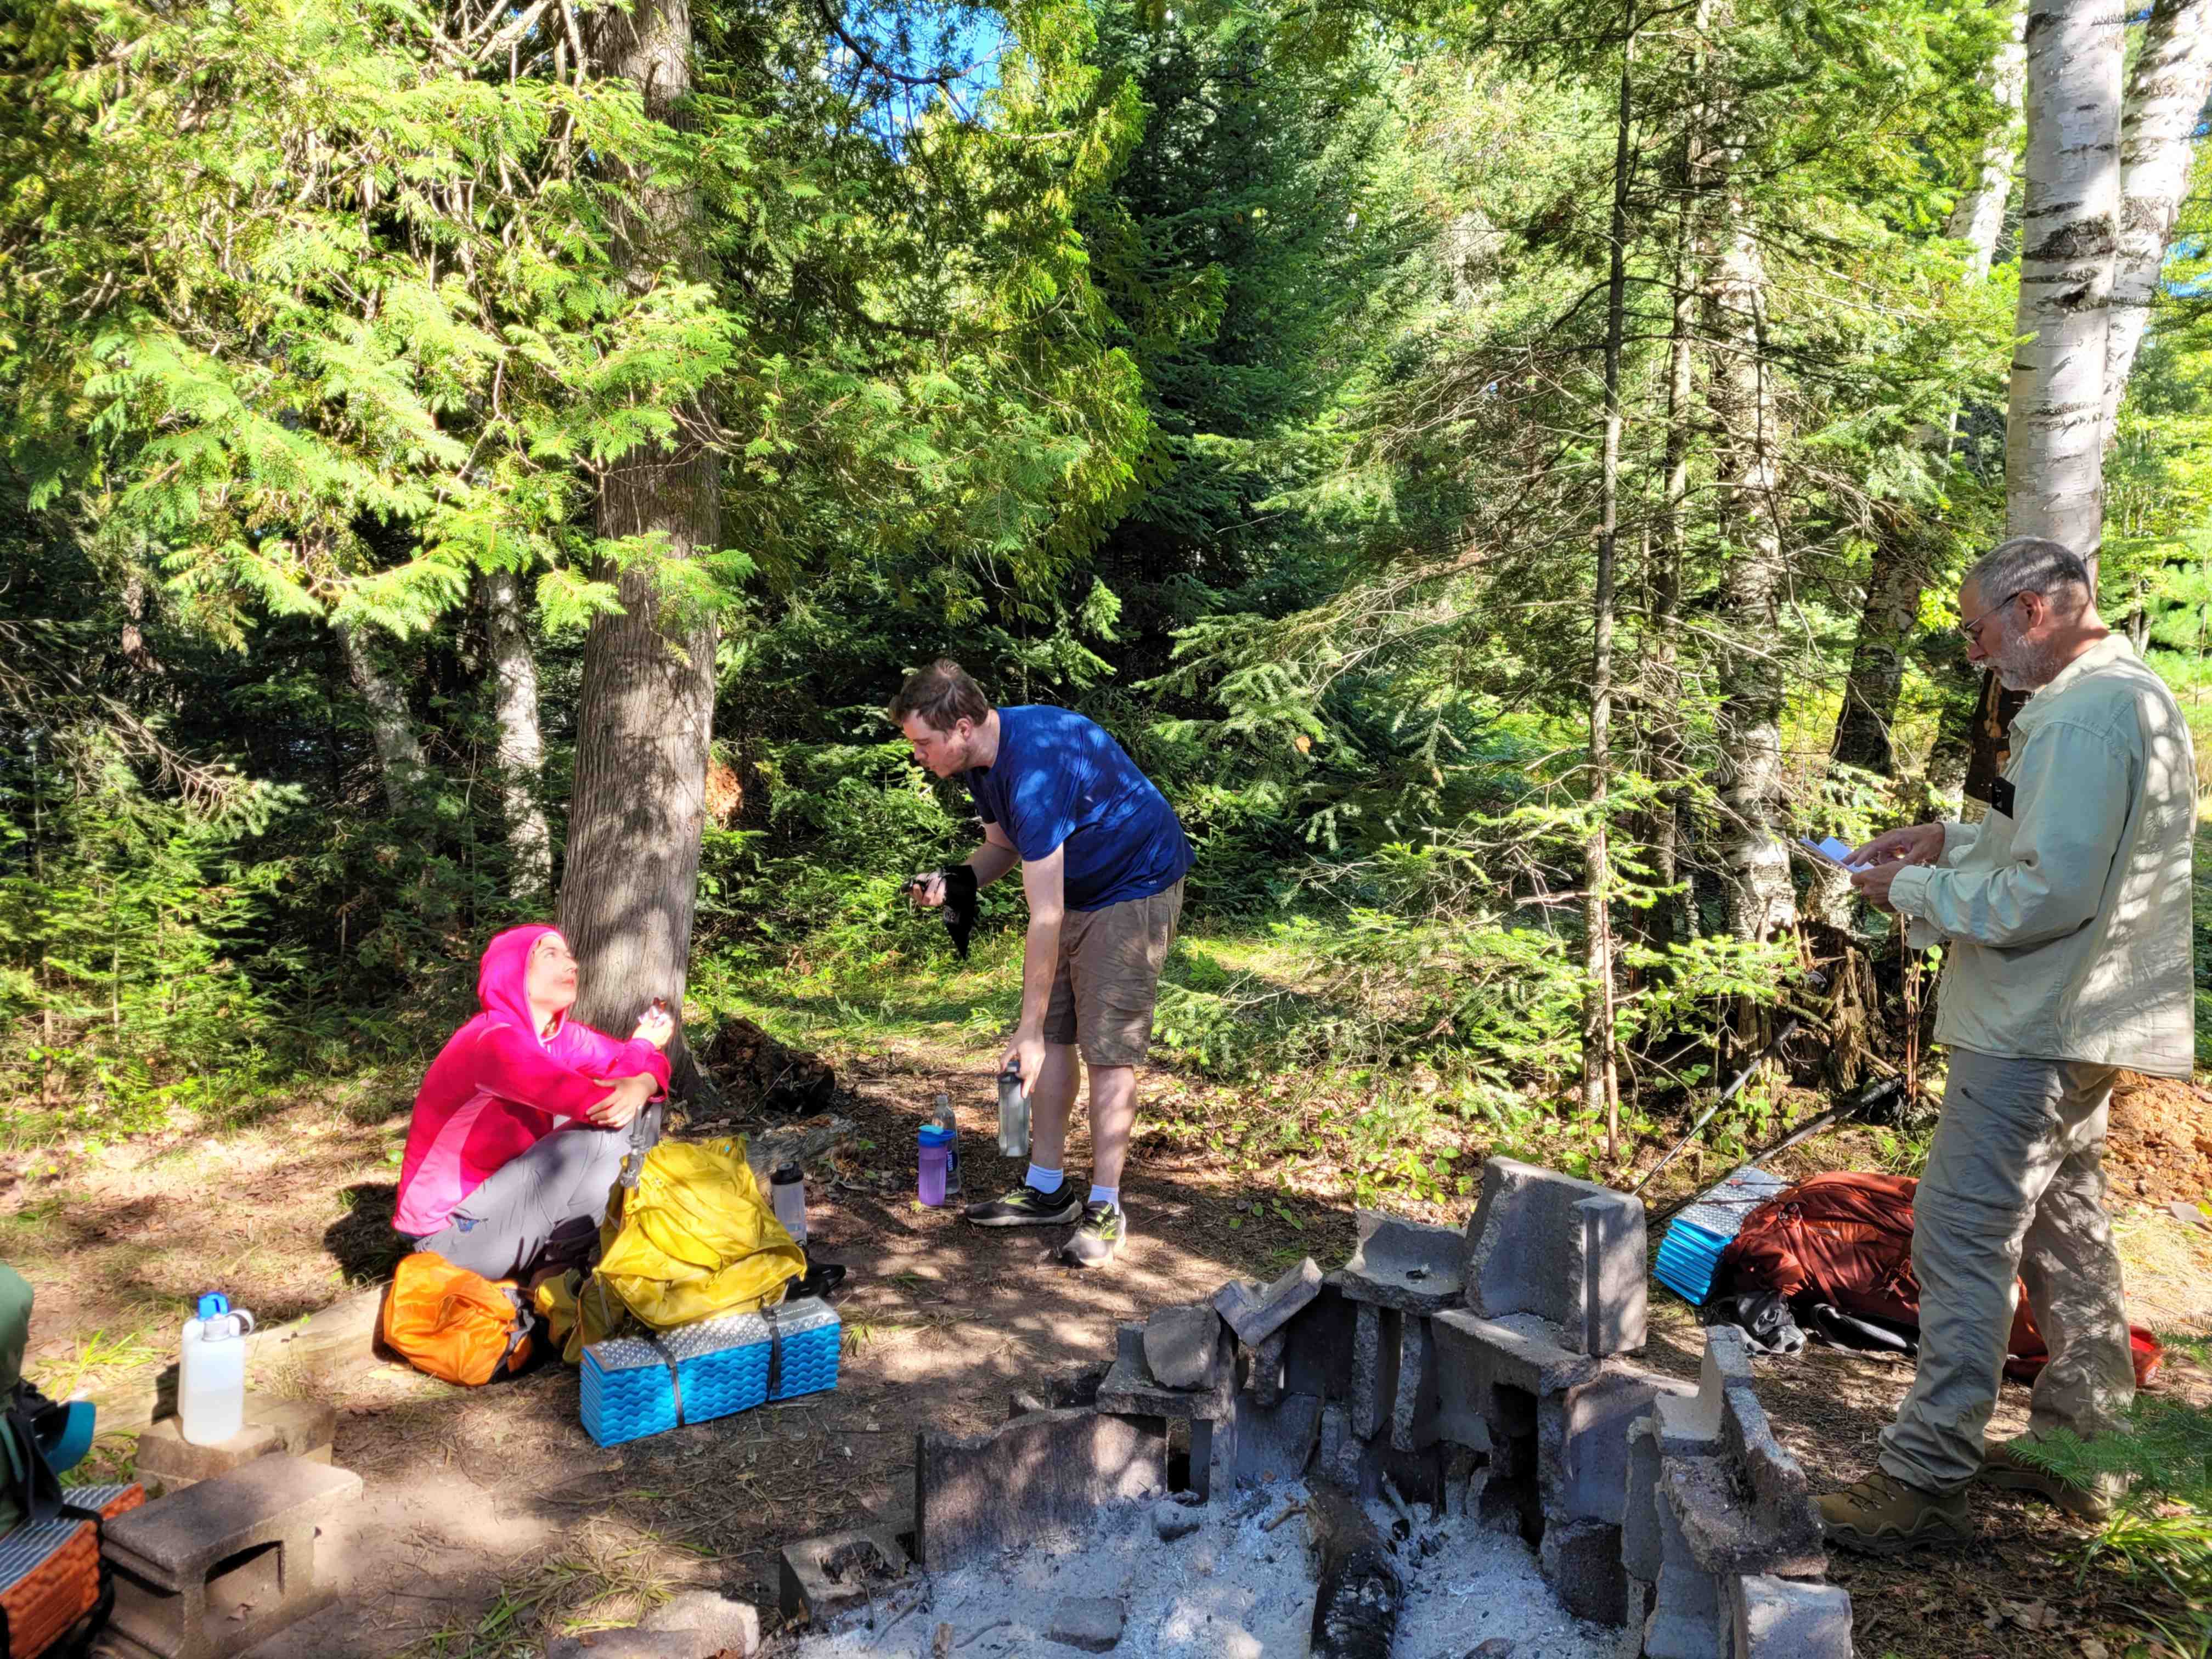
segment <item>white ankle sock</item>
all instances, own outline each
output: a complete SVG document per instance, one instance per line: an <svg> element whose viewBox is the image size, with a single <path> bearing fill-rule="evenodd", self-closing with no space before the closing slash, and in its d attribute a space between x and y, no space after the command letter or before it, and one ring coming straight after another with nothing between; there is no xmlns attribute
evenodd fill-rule
<svg viewBox="0 0 2212 1659"><path fill-rule="evenodd" d="M1095 1183L1091 1186L1087 1203L1103 1202L1118 1209L1118 1202L1119 1187L1105 1187Z"/></svg>
<svg viewBox="0 0 2212 1659"><path fill-rule="evenodd" d="M1064 1183L1064 1172L1056 1169L1048 1170L1032 1163L1029 1166L1024 1184L1042 1193L1048 1194L1057 1192Z"/></svg>

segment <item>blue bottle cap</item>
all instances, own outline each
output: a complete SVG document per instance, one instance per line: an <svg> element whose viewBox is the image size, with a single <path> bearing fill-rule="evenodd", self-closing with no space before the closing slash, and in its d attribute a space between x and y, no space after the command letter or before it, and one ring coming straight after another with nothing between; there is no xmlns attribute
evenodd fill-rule
<svg viewBox="0 0 2212 1659"><path fill-rule="evenodd" d="M230 1305L225 1294L219 1292L209 1292L202 1295L198 1299L196 1316L202 1320L227 1314L230 1311Z"/></svg>

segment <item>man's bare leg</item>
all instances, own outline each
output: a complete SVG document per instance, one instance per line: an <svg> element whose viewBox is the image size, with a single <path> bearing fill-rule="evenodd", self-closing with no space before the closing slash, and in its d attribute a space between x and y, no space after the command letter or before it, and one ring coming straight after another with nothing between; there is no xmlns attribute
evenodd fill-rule
<svg viewBox="0 0 2212 1659"><path fill-rule="evenodd" d="M1046 1043L1042 1066L1031 1101L1031 1163L1044 1169L1063 1169L1067 1131L1079 1084L1077 1048L1073 1044Z"/></svg>
<svg viewBox="0 0 2212 1659"><path fill-rule="evenodd" d="M1093 1143L1092 1182L1097 1186L1119 1190L1133 1127L1137 1097L1135 1067L1127 1066L1088 1066L1091 1128Z"/></svg>

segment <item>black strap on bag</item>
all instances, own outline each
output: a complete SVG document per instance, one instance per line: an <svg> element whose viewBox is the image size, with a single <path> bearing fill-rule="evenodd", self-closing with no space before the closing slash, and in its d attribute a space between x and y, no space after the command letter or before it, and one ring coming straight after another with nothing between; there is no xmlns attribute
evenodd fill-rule
<svg viewBox="0 0 2212 1659"><path fill-rule="evenodd" d="M766 1388L766 1400L772 1401L777 1398L781 1381L781 1368L782 1335L779 1316L774 1308L763 1308L760 1315L769 1325L770 1335L770 1352Z"/></svg>
<svg viewBox="0 0 2212 1659"><path fill-rule="evenodd" d="M657 1336L648 1334L643 1339L661 1359L668 1373L671 1384L676 1425L680 1426L684 1423L683 1395L678 1358Z"/></svg>

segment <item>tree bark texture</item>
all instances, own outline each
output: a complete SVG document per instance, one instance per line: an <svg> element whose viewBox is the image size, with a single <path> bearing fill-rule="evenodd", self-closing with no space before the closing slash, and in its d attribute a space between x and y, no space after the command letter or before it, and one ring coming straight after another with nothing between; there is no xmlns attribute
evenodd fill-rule
<svg viewBox="0 0 2212 1659"><path fill-rule="evenodd" d="M2016 0L1994 0L2011 12L2008 38L1990 66L1990 91L2002 114L1985 140L1976 180L1956 203L1945 227L1948 235L1969 245L1969 269L1975 276L1986 276L1993 261L2012 187L2020 137L2026 70L2024 39L2026 15Z"/></svg>
<svg viewBox="0 0 2212 1659"><path fill-rule="evenodd" d="M2212 83L2212 0L2154 0L2135 66L2128 76L2120 143L2121 201L2110 319L2105 357L2104 442L2108 448L2117 435L2117 416L2154 297L2165 252L2189 185L2197 123Z"/></svg>
<svg viewBox="0 0 2212 1659"><path fill-rule="evenodd" d="M495 672L495 710L498 732L496 762L513 867L513 896L520 900L542 899L550 893L551 870L550 832L541 798L543 744L539 721L538 676L529 630L514 573L504 569L487 572L482 580L488 637Z"/></svg>
<svg viewBox="0 0 2212 1659"><path fill-rule="evenodd" d="M361 629L356 624L332 623L347 668L349 678L365 708L389 810L397 816L417 804L427 770L404 688L373 654Z"/></svg>
<svg viewBox="0 0 2212 1659"><path fill-rule="evenodd" d="M617 577L622 614L597 617L586 636L574 778L560 908L562 923L583 969L578 1018L623 1034L653 996L664 996L680 1017L693 920L713 717L716 630L712 620L672 612L654 578L655 557L632 562ZM659 536L669 560L687 560L715 548L720 534L718 456L700 437L697 411L688 411L670 448L641 447L605 467L597 501L597 530L603 538ZM601 72L636 83L650 115L678 125L690 86L690 31L687 0L639 0L629 11L595 12L590 46ZM666 264L696 270L696 204L688 191L651 185L632 174L622 249L634 289L646 290ZM679 1038L673 1049L679 1089L696 1076Z"/></svg>
<svg viewBox="0 0 2212 1659"><path fill-rule="evenodd" d="M1618 1153L1618 1115L1613 1050L1613 951L1609 910L1611 884L1607 817L1612 763L1610 751L1622 413L1620 377L1625 325L1626 217L1630 185L1632 101L1635 27L1632 3L1626 21L1617 114L1615 167L1611 215L1607 330L1602 367L1604 415L1599 527L1593 613L1593 651L1588 742L1592 817L1584 850L1585 988L1582 1059L1585 1111L1606 1118L1607 1158Z"/></svg>
<svg viewBox="0 0 2212 1659"><path fill-rule="evenodd" d="M1729 926L1736 937L1762 940L1795 924L1796 905L1786 849L1778 830L1785 815L1781 724L1785 688L1780 650L1782 605L1789 576L1778 514L1780 432L1764 357L1763 324L1765 279L1763 260L1740 203L1731 203L1729 230L1708 285L1708 335L1716 345L1708 393L1720 434L1717 479L1731 555L1724 588L1731 643L1721 659L1722 848L1729 878Z"/></svg>
<svg viewBox="0 0 2212 1659"><path fill-rule="evenodd" d="M1892 729L1903 684L1906 641L1917 626L1919 603L1929 576L1925 550L1909 514L1891 502L1877 502L1875 535L1866 592L1832 750L1838 762L1891 777L1897 769Z"/></svg>
<svg viewBox="0 0 2212 1659"><path fill-rule="evenodd" d="M2006 459L2008 530L2058 540L2094 566L2101 541L2104 415L2114 262L2120 221L2123 24L2119 8L2078 0L2031 0L2027 20L2027 140L2020 288L2008 402Z"/></svg>

